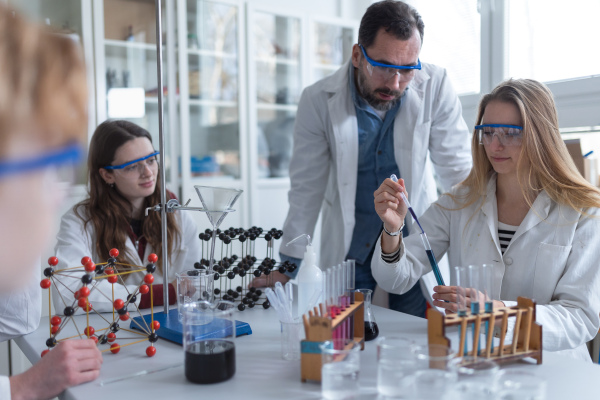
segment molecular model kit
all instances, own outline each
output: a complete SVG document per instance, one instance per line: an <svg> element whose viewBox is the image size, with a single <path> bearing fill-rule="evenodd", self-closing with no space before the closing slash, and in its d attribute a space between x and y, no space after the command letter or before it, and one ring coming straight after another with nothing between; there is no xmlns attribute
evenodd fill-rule
<svg viewBox="0 0 600 400"><path fill-rule="evenodd" d="M50 309L49 318L50 335L46 342L48 349L42 352L42 357L59 342L75 338L89 338L94 340L98 346L108 346L101 352L119 353L120 348L147 341L151 343L146 349L146 356L151 357L157 353L154 344L159 338L155 331L160 328L160 323L153 318L154 314L152 304L150 309L152 316L151 323L144 326L138 325L141 332L120 327L118 323L130 320L130 311L142 315L136 303L137 295L152 294L151 287L154 281L154 274L158 257L154 253L148 256L148 264L144 267L125 264L116 262L120 251L114 248L109 251L110 258L105 262L96 264L88 257L83 257L80 266L57 270L53 268L59 263L57 257L50 257L48 261L49 267L44 270L45 277L40 284L42 288L48 290L49 302L49 308L52 303L52 285L60 285L68 290L74 298L66 298L57 290L64 308L55 307L57 312L53 316ZM123 276L137 272L145 273L144 277L137 285L136 289L124 299L114 299L114 289L111 294L102 293L97 284L104 279L113 284L120 282L125 288ZM92 304L88 301L89 295L95 291L99 291L106 299L112 299L112 316L108 313L100 313L95 311ZM106 323L106 327L99 329L90 325L90 313L95 313ZM86 312L86 325L84 329L79 326L73 317L79 309ZM60 334L69 323L73 324L77 334L69 337L59 338ZM127 341L125 345L117 343L117 339L122 342ZM73 280L79 281L75 286Z"/></svg>
<svg viewBox="0 0 600 400"><path fill-rule="evenodd" d="M195 269L212 269L214 273L214 295L220 299L239 303L236 307L241 311L259 305L266 309L271 305L260 289L248 288L248 284L255 278L266 277L266 286L272 286L271 272L276 271L281 273L292 272L298 267L294 264L286 261L280 264L274 257L274 242L282 237L283 232L274 228L268 231L256 226L248 229L238 228L231 228L224 230L217 229L215 233L218 243L213 262L211 268L210 255L210 243L213 233L212 229L207 229L199 235L202 245L202 260L194 265ZM259 253L264 255L264 259L256 258Z"/></svg>

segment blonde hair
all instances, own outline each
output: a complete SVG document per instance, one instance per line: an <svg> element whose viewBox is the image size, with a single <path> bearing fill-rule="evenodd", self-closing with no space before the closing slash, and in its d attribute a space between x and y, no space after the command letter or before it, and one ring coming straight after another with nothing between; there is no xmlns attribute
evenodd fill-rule
<svg viewBox="0 0 600 400"><path fill-rule="evenodd" d="M80 48L72 38L54 33L27 22L6 7L0 4L0 157L5 157L10 150L8 144L18 136L23 140L42 141L46 147L55 147L70 141L84 141L87 129L87 93L85 68Z"/></svg>
<svg viewBox="0 0 600 400"><path fill-rule="evenodd" d="M552 93L544 84L530 79L511 79L500 84L480 101L476 125L481 124L486 107L492 101L509 103L515 105L519 111L523 122L523 135L522 148L517 164L517 178L527 204L531 207L540 190L545 190L549 197L557 203L579 210L591 207L600 207L600 190L589 183L581 176L574 163L559 132L558 117ZM469 175L460 185L467 188L462 195L450 196L460 205L460 209L470 206L486 195L487 185L493 170L492 166L488 159L483 146L479 144L478 136L474 134L472 140L473 167Z"/></svg>

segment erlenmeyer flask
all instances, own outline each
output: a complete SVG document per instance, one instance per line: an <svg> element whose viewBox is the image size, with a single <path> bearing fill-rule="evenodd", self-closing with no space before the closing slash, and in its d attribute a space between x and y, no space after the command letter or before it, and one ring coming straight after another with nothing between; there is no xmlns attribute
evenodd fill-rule
<svg viewBox="0 0 600 400"><path fill-rule="evenodd" d="M369 289L357 289L356 292L362 293L364 298L364 314L365 336L365 341L373 340L378 337L379 333L379 329L372 311L371 305L372 295L373 291Z"/></svg>

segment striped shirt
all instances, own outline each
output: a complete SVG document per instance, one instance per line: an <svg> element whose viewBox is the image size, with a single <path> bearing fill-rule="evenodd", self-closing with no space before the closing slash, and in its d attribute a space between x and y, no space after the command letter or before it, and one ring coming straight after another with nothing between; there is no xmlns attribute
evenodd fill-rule
<svg viewBox="0 0 600 400"><path fill-rule="evenodd" d="M502 254L504 254L505 251L517 230L518 226L514 226L502 223L503 222L498 221L498 236Z"/></svg>

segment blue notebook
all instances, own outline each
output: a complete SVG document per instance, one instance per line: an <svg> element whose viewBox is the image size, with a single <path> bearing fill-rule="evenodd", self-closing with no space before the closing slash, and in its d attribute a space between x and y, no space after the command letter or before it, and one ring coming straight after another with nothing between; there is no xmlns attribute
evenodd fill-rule
<svg viewBox="0 0 600 400"><path fill-rule="evenodd" d="M154 313L154 319L160 323L160 329L156 330L156 334L160 337L182 345L182 335L183 327L178 317L178 309L171 309L167 315L162 312ZM231 326L227 324L226 320L215 318L211 323L206 326L208 332L195 339L214 338L219 338L226 337L231 335ZM139 316L131 319L130 328L143 331L140 327L140 325L144 327L151 325L152 316L149 314L143 316ZM236 320L236 336L247 335L253 334L248 323Z"/></svg>

